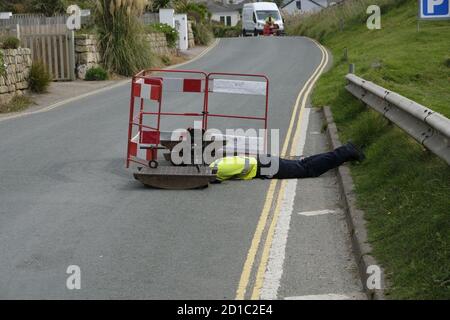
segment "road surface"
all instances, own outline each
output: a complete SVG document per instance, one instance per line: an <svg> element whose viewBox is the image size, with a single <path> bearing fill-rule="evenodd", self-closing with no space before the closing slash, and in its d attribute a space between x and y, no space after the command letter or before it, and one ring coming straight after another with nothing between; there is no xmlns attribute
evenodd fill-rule
<svg viewBox="0 0 450 320"><path fill-rule="evenodd" d="M337 183L333 171L319 178L272 183L267 180L231 181L202 190L172 191L145 188L132 178L132 173L124 168L128 114L129 84L84 98L50 111L0 122L0 298L9 299L228 299L253 297L272 299L292 299L325 294L334 297L361 298L361 285L351 251L344 215L340 209ZM281 142L285 141L291 117L300 91L323 63L324 53L310 39L282 37L224 39L206 55L182 68L222 72L263 73L270 77L270 127L280 129ZM328 147L322 128L321 113L306 104L298 141L304 154L326 151ZM232 113L252 112L246 100L217 97L213 106ZM166 102L172 110L199 110L194 98L178 96ZM255 237L268 198L277 199L281 188L286 201L277 208L275 200L271 205L259 242ZM79 266L81 271L81 289L67 290L67 268L71 265ZM243 122L217 123L218 128L245 126ZM186 127L179 119L167 121L167 126ZM271 232L269 225L277 211L280 215ZM256 242L254 262L248 261ZM300 124L294 122L293 133ZM322 214L317 214L318 210L330 210Z"/></svg>

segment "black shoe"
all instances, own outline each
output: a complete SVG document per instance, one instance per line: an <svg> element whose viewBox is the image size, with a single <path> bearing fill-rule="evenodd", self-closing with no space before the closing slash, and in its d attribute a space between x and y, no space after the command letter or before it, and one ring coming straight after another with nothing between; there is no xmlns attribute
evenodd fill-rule
<svg viewBox="0 0 450 320"><path fill-rule="evenodd" d="M366 157L362 150L356 146L350 141L348 141L345 145L345 146L349 152L351 152L352 155L354 160L361 162L366 158Z"/></svg>

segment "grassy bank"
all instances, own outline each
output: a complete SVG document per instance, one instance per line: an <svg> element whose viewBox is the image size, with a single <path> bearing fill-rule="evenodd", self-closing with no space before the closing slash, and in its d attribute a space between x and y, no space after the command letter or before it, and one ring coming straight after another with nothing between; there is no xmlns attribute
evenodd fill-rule
<svg viewBox="0 0 450 320"><path fill-rule="evenodd" d="M350 1L345 6L326 10L319 15L293 19L288 22L290 34L305 35L318 39L331 50L334 56L334 67L320 79L313 95L313 103L317 106L330 105L340 132L341 140L351 139L366 146L367 160L360 165L351 167L355 182L359 207L365 211L368 223L369 239L374 249L373 254L385 269L389 284L388 297L402 299L450 299L450 169L447 164L429 152L379 115L369 110L346 91L344 77L347 71L349 62L356 64L356 74L403 95L450 117L450 22L421 22L421 31L417 33L417 1L388 0ZM382 30L367 30L365 23L368 16L365 12L368 5L379 3L382 9ZM344 57L345 47L348 51L348 62Z"/></svg>

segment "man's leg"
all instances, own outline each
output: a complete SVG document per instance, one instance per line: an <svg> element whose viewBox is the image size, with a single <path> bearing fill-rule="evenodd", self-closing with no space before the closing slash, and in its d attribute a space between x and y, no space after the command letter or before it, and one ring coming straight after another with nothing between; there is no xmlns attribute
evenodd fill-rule
<svg viewBox="0 0 450 320"><path fill-rule="evenodd" d="M338 148L333 151L320 154L310 157L306 158L301 161L306 171L310 177L317 177L330 170L339 166L348 161L358 160L357 156L345 145Z"/></svg>
<svg viewBox="0 0 450 320"><path fill-rule="evenodd" d="M279 159L279 168L277 173L273 175L273 178L280 179L300 178L317 177L330 170L339 166L347 161L358 160L363 160L364 156L353 144L348 143L330 152L319 154L299 160L295 160Z"/></svg>

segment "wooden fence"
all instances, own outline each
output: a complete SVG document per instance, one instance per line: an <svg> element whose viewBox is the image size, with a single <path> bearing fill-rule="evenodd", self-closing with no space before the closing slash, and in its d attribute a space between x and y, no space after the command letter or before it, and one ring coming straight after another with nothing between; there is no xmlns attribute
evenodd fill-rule
<svg viewBox="0 0 450 320"><path fill-rule="evenodd" d="M31 49L32 59L34 62L41 61L52 75L54 80L75 80L75 60L74 33L67 29L66 22L69 15L61 15L50 17L46 17L42 15L30 14L14 14L10 19L4 20L0 20L0 37L5 36L14 36L20 39L22 46ZM145 24L159 23L159 13L145 13L140 19ZM82 24L89 23L91 17L82 17Z"/></svg>
<svg viewBox="0 0 450 320"><path fill-rule="evenodd" d="M48 71L52 74L54 80L75 80L75 60L74 39L74 35L73 31L67 32L67 30L63 33L57 34L53 33L49 34L32 34L22 35L21 40L23 46L31 49L32 58L33 62L41 61L46 66Z"/></svg>

